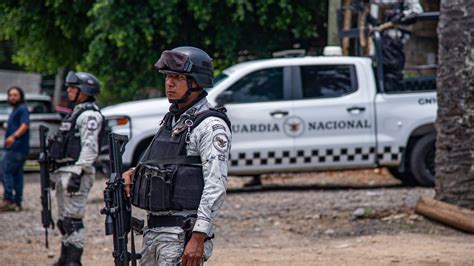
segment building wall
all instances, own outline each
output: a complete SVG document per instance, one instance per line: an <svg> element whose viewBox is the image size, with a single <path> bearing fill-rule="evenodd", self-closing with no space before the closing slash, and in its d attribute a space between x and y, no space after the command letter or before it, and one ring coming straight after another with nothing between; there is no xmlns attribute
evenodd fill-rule
<svg viewBox="0 0 474 266"><path fill-rule="evenodd" d="M20 71L0 70L0 92L5 93L12 86L18 86L23 89L27 93L40 93L41 75L37 73L29 73Z"/></svg>

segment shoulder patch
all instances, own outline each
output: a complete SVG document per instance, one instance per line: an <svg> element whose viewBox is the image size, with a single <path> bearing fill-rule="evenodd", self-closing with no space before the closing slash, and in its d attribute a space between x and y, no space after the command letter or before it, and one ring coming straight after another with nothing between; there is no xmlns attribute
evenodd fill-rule
<svg viewBox="0 0 474 266"><path fill-rule="evenodd" d="M87 123L87 129L90 130L96 130L98 127L98 123L96 118L94 117L89 117Z"/></svg>
<svg viewBox="0 0 474 266"><path fill-rule="evenodd" d="M215 131L221 129L225 131L225 127L223 125L219 124L216 124L212 126L213 131Z"/></svg>
<svg viewBox="0 0 474 266"><path fill-rule="evenodd" d="M223 133L219 133L214 136L212 142L213 140L213 146L219 151L223 153L228 151L229 147L229 141L228 137L224 134Z"/></svg>

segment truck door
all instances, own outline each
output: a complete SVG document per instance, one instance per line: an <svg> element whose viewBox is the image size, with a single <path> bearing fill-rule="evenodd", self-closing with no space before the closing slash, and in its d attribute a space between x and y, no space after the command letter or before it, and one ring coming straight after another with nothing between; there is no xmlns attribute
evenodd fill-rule
<svg viewBox="0 0 474 266"><path fill-rule="evenodd" d="M283 123L287 117L292 115L292 104L290 98L290 89L288 85L291 77L291 69L284 67L276 67L257 70L244 76L220 94L217 98L225 98L225 106L229 118L232 123L232 141L230 170L231 174L240 174L266 172L273 170L283 169L289 162L289 154L293 152L293 139L287 137L283 130Z"/></svg>
<svg viewBox="0 0 474 266"><path fill-rule="evenodd" d="M368 82L358 80L358 76L365 77L360 69L358 75L356 65L352 64L339 65L334 63L324 65L302 65L294 71L294 82L298 83L295 87L299 89L294 92L294 113L285 120L284 127L290 129L302 125L300 131L294 131L295 149L298 159L298 163L305 169L313 169L348 168L374 166L376 161L375 148L375 131L373 101L369 93L369 89L376 91L374 88L368 88Z"/></svg>

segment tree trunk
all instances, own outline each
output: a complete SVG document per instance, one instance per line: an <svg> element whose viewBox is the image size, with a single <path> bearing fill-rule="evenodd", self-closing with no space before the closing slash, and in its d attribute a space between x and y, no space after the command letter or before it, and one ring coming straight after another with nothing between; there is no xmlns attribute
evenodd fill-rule
<svg viewBox="0 0 474 266"><path fill-rule="evenodd" d="M437 82L438 115L436 123L437 135L436 152L436 199L466 208L474 210L474 74L474 2L470 0L441 0L440 17L438 28L439 40Z"/></svg>

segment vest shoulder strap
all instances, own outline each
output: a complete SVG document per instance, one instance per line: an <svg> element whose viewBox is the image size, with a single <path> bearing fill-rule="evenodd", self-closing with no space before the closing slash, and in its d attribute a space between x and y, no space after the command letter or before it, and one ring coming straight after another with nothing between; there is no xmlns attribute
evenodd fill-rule
<svg viewBox="0 0 474 266"><path fill-rule="evenodd" d="M218 107L220 108L211 108L198 114L197 115L195 119L191 128L191 130L195 128L196 127L207 118L212 116L213 117L217 117L223 119L226 123L230 130L231 130L231 123L226 114L227 110L223 107Z"/></svg>
<svg viewBox="0 0 474 266"><path fill-rule="evenodd" d="M74 129L76 129L75 128L77 121L78 118L83 112L91 110L96 111L100 113L103 119L103 123L105 124L105 120L101 113L99 109L98 109L93 105L86 105L86 107L82 108L76 113L75 113L71 119L71 128ZM102 128L104 128L103 126Z"/></svg>

